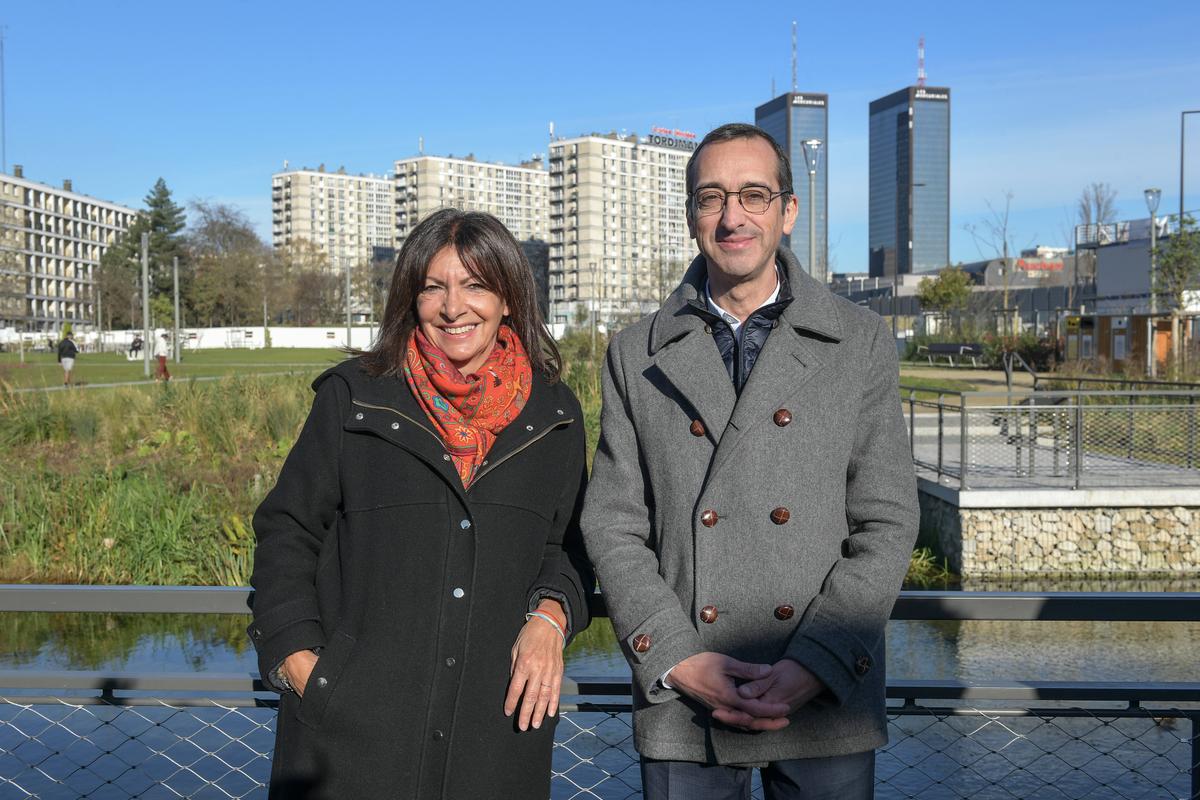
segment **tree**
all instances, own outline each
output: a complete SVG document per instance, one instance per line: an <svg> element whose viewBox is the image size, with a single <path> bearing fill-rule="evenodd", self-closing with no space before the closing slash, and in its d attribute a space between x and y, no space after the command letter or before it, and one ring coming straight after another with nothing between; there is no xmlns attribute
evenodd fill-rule
<svg viewBox="0 0 1200 800"><path fill-rule="evenodd" d="M170 191L164 179L160 177L145 197L145 215L148 219L150 265L151 275L151 295L172 295L173 285L173 258L178 257L182 263L186 255L186 244L182 232L186 225L186 215L184 210L172 200Z"/></svg>
<svg viewBox="0 0 1200 800"><path fill-rule="evenodd" d="M980 253L986 257L985 248L1002 261L1003 318L1004 329L1002 333L1009 334L1015 320L1015 309L1010 309L1009 296L1011 272L1014 266L1010 262L1010 253L1015 249L1012 245L1010 226L1011 203L1014 195L1009 189L1003 192L1003 208L989 200L984 200L988 213L980 224L967 224L963 227L973 238Z"/></svg>
<svg viewBox="0 0 1200 800"><path fill-rule="evenodd" d="M264 294L264 271L271 260L268 250L242 211L227 205L195 201L191 206L195 222L189 232L188 241L194 274L189 293L189 300L195 316L210 326L246 325L256 321L261 298Z"/></svg>
<svg viewBox="0 0 1200 800"><path fill-rule="evenodd" d="M1156 284L1172 301L1171 318L1172 362L1174 370L1182 369L1180 340L1181 330L1180 320L1186 304L1186 293L1197 288L1200 277L1200 231L1191 217L1185 216L1177 232L1160 243L1156 250Z"/></svg>
<svg viewBox="0 0 1200 800"><path fill-rule="evenodd" d="M0 328L27 324L28 314L26 297L27 287L27 272L24 265L24 258L21 254L20 210L6 202L0 201Z"/></svg>
<svg viewBox="0 0 1200 800"><path fill-rule="evenodd" d="M961 333L962 321L962 314L966 309L970 299L972 282L971 278L960 266L949 266L940 270L936 278L923 278L918 286L917 296L922 308L952 316L957 333Z"/></svg>
<svg viewBox="0 0 1200 800"><path fill-rule="evenodd" d="M1117 194L1108 183L1100 182L1095 182L1083 188L1077 203L1077 212L1079 224L1083 225L1104 224L1114 222L1116 218L1115 201Z"/></svg>
<svg viewBox="0 0 1200 800"><path fill-rule="evenodd" d="M283 319L302 325L336 324L345 307L339 301L344 282L333 272L327 253L317 245L305 239L296 239L290 244L277 250L275 258L277 278L285 289L281 294L284 299Z"/></svg>
<svg viewBox="0 0 1200 800"><path fill-rule="evenodd" d="M171 307L173 291L173 258L179 257L181 265L181 293L187 295L185 287L189 277L186 242L182 232L185 226L185 213L171 198L171 193L164 180L159 178L143 200L146 207L132 223L127 231L106 250L94 275L101 302L108 319L105 327L141 326L141 238L143 233L149 234L148 255L151 300L159 311L156 320L163 323L161 309Z"/></svg>

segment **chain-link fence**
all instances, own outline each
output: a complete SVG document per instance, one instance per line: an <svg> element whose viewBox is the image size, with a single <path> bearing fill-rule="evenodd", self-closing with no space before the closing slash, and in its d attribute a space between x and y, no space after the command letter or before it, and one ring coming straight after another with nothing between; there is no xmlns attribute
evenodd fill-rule
<svg viewBox="0 0 1200 800"><path fill-rule="evenodd" d="M877 754L876 793L877 798L973 798L1200 798L1200 786L1193 775L1198 753L1196 733L1200 710L1142 709L1135 704L1119 709L983 709L922 705L913 698L889 708L890 744ZM59 698L0 697L0 798L96 798L262 798L266 796L276 711L270 701ZM572 798L637 798L642 792L628 706L611 705L563 712L557 728L551 786L552 800ZM754 797L762 797L756 781Z"/></svg>
<svg viewBox="0 0 1200 800"><path fill-rule="evenodd" d="M1200 407L1193 396L1182 392L1037 392L1019 403L1000 403L982 393L942 393L935 399L920 398L914 389L905 400L913 459L918 468L958 483L961 488L1119 488L1200 486Z"/></svg>

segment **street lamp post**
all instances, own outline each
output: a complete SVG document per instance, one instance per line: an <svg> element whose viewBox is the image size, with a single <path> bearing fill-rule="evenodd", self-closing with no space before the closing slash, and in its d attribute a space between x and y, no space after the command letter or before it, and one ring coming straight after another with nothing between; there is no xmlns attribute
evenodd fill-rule
<svg viewBox="0 0 1200 800"><path fill-rule="evenodd" d="M1157 188L1144 189L1144 196L1150 215L1150 260L1149 283L1149 315L1147 321L1147 372L1150 377L1155 377L1156 369L1156 361L1154 353L1155 316L1157 312L1156 289L1156 221L1155 217L1161 196L1161 190Z"/></svg>
<svg viewBox="0 0 1200 800"><path fill-rule="evenodd" d="M809 271L812 276L824 283L826 278L824 265L818 270L816 255L816 232L815 191L816 177L822 141L814 138L802 142L809 178L809 193L808 197L809 213Z"/></svg>
<svg viewBox="0 0 1200 800"><path fill-rule="evenodd" d="M1179 218L1178 223L1182 231L1183 219L1185 210L1184 187L1185 123L1187 115L1194 114L1200 114L1200 109L1195 110L1181 111L1180 150L1180 172L1179 179L1180 183L1179 198Z"/></svg>

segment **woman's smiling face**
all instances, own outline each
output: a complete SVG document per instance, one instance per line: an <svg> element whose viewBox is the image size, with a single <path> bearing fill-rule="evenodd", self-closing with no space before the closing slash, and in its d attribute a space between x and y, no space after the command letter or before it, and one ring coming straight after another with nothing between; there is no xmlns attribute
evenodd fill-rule
<svg viewBox="0 0 1200 800"><path fill-rule="evenodd" d="M508 306L499 295L487 287L465 267L453 246L446 246L439 251L429 263L423 287L417 299L417 315L422 332L428 341L446 354L450 362L465 376L477 371L486 361L495 346L501 321L509 312Z"/></svg>

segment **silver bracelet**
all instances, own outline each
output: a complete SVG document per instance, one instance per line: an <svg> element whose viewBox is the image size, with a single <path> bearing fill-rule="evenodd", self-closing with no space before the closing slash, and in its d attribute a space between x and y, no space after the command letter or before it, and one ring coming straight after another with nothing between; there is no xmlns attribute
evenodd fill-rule
<svg viewBox="0 0 1200 800"><path fill-rule="evenodd" d="M549 615L543 612L535 610L525 615L526 622L535 617L543 620L552 625L562 641L563 646L565 649L565 632L556 620Z"/></svg>

